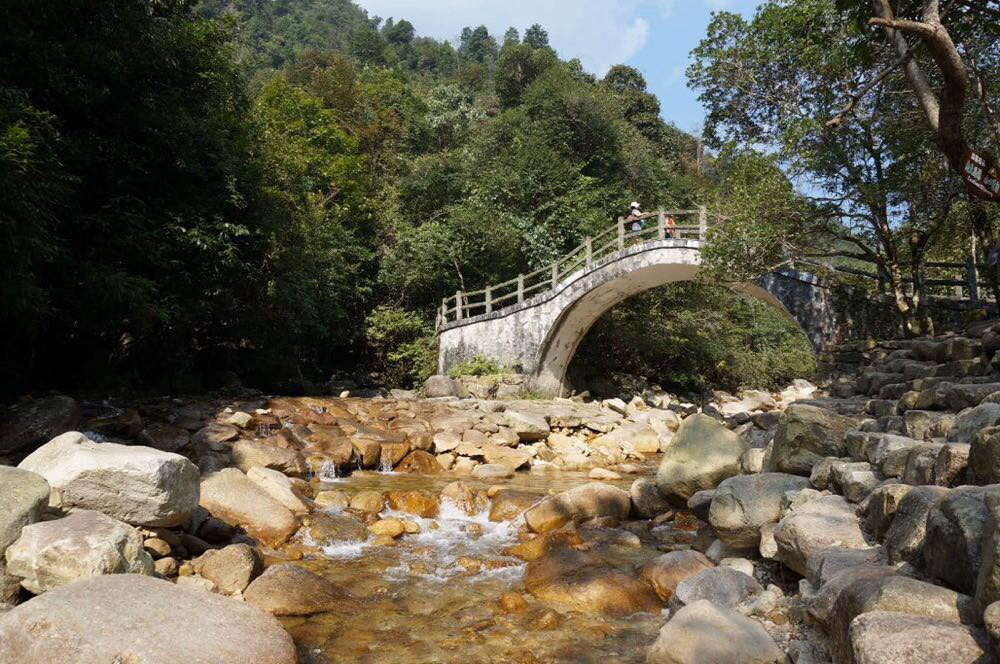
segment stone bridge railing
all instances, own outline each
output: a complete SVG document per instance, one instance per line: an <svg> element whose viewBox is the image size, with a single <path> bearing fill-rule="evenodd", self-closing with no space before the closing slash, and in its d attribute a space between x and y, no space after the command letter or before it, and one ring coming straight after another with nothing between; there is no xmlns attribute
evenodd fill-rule
<svg viewBox="0 0 1000 664"><path fill-rule="evenodd" d="M687 239L704 241L707 236L707 218L705 206L695 210L661 210L632 218L620 218L616 224L595 237L589 237L575 249L551 264L527 274L520 274L516 278L475 291L458 291L452 296L443 299L436 318L436 330L475 316L497 312L523 304L526 300L554 290L562 279L581 270L588 270L602 259L629 246L656 240L671 239ZM640 230L630 229L637 219L643 224Z"/></svg>

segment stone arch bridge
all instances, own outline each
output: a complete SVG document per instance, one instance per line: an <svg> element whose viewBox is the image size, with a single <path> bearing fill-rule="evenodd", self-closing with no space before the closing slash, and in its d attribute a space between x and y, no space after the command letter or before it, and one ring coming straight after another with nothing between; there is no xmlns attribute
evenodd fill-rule
<svg viewBox="0 0 1000 664"><path fill-rule="evenodd" d="M600 235L586 240L581 246L552 265L510 281L473 292L459 292L443 301L436 320L440 338L439 373L479 355L509 366L517 366L532 378L533 389L547 396L558 396L564 391L566 372L578 346L594 323L611 308L635 294L658 286L695 279L700 268L700 251L706 237L705 208L693 211L663 211L645 216L643 230L630 231L631 222L622 220ZM836 340L838 327L830 292L816 276L790 269L781 269L753 282L731 287L768 304L798 324L818 351ZM675 225L673 217L697 221L697 225Z"/></svg>

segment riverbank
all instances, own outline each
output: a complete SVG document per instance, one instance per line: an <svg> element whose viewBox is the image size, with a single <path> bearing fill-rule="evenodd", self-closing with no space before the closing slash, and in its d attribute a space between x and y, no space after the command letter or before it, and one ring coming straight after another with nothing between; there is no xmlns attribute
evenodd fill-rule
<svg viewBox="0 0 1000 664"><path fill-rule="evenodd" d="M369 662L489 661L780 662L922 662L946 656L964 662L994 661L1000 555L994 537L1000 378L992 359L1000 349L1000 328L981 326L964 336L856 345L833 354L837 369L822 390L801 381L778 393L724 394L698 406L664 394L643 393L628 401L269 397L248 393L193 400L155 399L118 403L47 397L15 404L0 427L0 504L1 590L8 610L0 615L0 662L98 662L128 653L138 661ZM94 632L87 624L104 616L110 627ZM198 619L212 623L212 629L190 630Z"/></svg>

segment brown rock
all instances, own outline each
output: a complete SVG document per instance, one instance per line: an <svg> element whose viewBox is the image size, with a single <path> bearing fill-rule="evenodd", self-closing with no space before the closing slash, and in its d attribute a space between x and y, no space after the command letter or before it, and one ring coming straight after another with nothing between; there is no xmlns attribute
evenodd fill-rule
<svg viewBox="0 0 1000 664"><path fill-rule="evenodd" d="M526 511L524 516L528 527L535 532L546 532L560 527L571 521L579 523L596 517L609 516L624 520L628 517L631 506L631 499L629 493L610 485L597 482L592 482L546 498Z"/></svg>
<svg viewBox="0 0 1000 664"><path fill-rule="evenodd" d="M244 593L244 598L247 603L275 615L284 616L307 615L350 608L357 603L349 593L320 576L294 564L281 564L270 567L247 587Z"/></svg>
<svg viewBox="0 0 1000 664"><path fill-rule="evenodd" d="M649 583L664 602L668 602L681 581L702 571L714 567L713 563L702 553L692 550L680 550L664 554L646 563L640 570L640 575L642 579Z"/></svg>
<svg viewBox="0 0 1000 664"><path fill-rule="evenodd" d="M642 611L657 612L661 607L659 600L651 588L636 576L620 570L606 563L596 556L566 549L558 549L527 565L525 573L525 587L536 598L558 609L590 613L613 614L629 614Z"/></svg>
<svg viewBox="0 0 1000 664"><path fill-rule="evenodd" d="M440 507L439 498L430 492L419 490L411 491L393 491L386 494L387 503L391 509L426 518L433 518L439 515Z"/></svg>
<svg viewBox="0 0 1000 664"><path fill-rule="evenodd" d="M258 551L249 545L240 543L228 546L221 549L208 551L199 558L194 566L197 572L203 577L213 582L219 591L228 595L243 591L253 579L259 575L262 569L262 560Z"/></svg>
<svg viewBox="0 0 1000 664"><path fill-rule="evenodd" d="M232 525L242 527L251 535L272 546L285 542L297 530L298 524L292 512L264 491L237 469L230 468L212 474L203 479L201 485L200 505L216 517Z"/></svg>
<svg viewBox="0 0 1000 664"><path fill-rule="evenodd" d="M537 492L504 488L494 494L489 517L492 522L511 521L517 518L545 496Z"/></svg>
<svg viewBox="0 0 1000 664"><path fill-rule="evenodd" d="M425 474L436 474L441 472L441 467L436 458L428 452L421 450L414 450L408 454L398 465L395 469L399 472Z"/></svg>

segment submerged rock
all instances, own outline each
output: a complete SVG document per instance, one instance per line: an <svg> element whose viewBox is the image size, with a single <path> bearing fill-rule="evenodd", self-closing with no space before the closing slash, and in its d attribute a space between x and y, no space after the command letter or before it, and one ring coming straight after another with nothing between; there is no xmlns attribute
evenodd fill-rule
<svg viewBox="0 0 1000 664"><path fill-rule="evenodd" d="M587 520L600 517L611 517L624 521L628 516L631 505L629 493L610 485L597 482L592 482L543 499L524 513L525 520L529 528L536 533L542 533L559 528L570 522L580 523Z"/></svg>
<svg viewBox="0 0 1000 664"><path fill-rule="evenodd" d="M650 612L659 611L661 607L659 599L650 586L634 575L615 568L594 555L566 549L556 549L536 560L528 563L525 570L525 588L538 599L560 610L608 614L628 614L645 611Z"/></svg>

